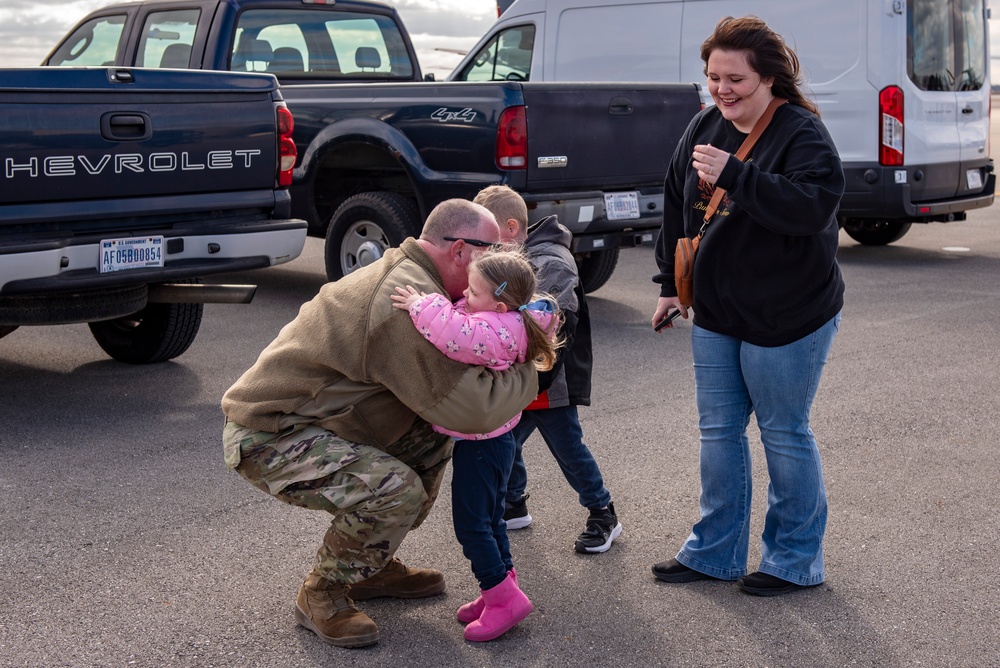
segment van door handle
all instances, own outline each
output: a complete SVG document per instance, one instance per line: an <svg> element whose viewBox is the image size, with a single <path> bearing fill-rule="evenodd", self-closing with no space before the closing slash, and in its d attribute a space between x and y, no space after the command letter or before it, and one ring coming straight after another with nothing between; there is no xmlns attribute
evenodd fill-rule
<svg viewBox="0 0 1000 668"><path fill-rule="evenodd" d="M964 114L970 114L974 112L973 108L968 106L964 108L963 107L962 112Z"/></svg>
<svg viewBox="0 0 1000 668"><path fill-rule="evenodd" d="M612 115L628 115L633 113L633 106L630 100L626 97L617 97L611 99L609 106L609 113Z"/></svg>

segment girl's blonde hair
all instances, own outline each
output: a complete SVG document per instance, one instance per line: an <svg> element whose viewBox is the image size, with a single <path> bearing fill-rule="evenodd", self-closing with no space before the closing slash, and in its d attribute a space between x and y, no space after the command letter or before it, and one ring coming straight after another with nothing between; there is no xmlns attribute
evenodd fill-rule
<svg viewBox="0 0 1000 668"><path fill-rule="evenodd" d="M533 269L521 250L495 246L488 249L473 260L470 265L470 270L475 269L486 282L499 302L504 303L510 311L519 311L521 307L535 301L547 301L555 315L548 330L543 329L535 318L521 311L527 336L527 359L531 360L539 371L551 370L556 360L556 351L563 345L563 341L556 338L555 333L561 320L556 300L549 295L536 293L536 277Z"/></svg>

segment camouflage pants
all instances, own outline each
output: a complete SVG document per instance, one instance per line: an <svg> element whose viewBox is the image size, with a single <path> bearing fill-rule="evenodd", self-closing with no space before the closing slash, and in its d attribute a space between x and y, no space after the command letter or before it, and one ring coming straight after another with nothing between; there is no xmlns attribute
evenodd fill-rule
<svg viewBox="0 0 1000 668"><path fill-rule="evenodd" d="M395 443L383 450L350 442L316 426L297 426L279 433L255 431L232 422L226 424L223 435L226 464L259 489L289 504L333 514L332 522L317 553L315 567L319 574L332 581L351 584L364 580L382 569L391 558L408 532L421 524L435 501L452 448L451 438L432 431L430 425L418 419L412 429Z"/></svg>

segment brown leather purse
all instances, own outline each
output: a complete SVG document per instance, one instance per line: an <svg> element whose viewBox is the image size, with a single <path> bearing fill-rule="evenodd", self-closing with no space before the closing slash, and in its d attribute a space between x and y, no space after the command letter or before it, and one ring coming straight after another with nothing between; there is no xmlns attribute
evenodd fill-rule
<svg viewBox="0 0 1000 668"><path fill-rule="evenodd" d="M725 192L723 188L716 187L706 210L703 223L696 238L681 237L677 240L674 259L674 276L678 299L683 307L692 307L694 289L693 280L694 264L700 241L716 212ZM736 153L736 158L743 161L769 123L776 109L788 100L774 97Z"/></svg>

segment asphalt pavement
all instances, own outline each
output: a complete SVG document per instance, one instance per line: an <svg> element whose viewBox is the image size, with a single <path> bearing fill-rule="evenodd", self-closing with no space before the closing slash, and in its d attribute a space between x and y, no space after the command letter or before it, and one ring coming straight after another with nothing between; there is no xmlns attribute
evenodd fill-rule
<svg viewBox="0 0 1000 668"><path fill-rule="evenodd" d="M671 585L653 579L650 564L673 556L698 516L698 447L688 322L656 335L648 324L656 297L652 248L627 249L611 282L590 297L595 355L594 406L580 410L586 440L600 463L625 530L605 555L578 556L571 547L587 516L537 435L526 444L532 527L510 534L521 584L537 607L527 620L497 641L478 645L464 642L454 610L478 591L452 532L448 494L398 552L405 562L444 570L449 590L441 597L419 601L376 600L362 606L379 624L383 640L367 650L344 650L325 645L294 623L293 599L328 522L323 515L282 505L226 471L222 462L220 396L323 282L322 243L311 238L304 256L286 266L224 278L260 284L251 305L209 305L199 337L187 354L167 364L135 368L106 359L84 325L22 328L0 341L0 657L1 666L816 666L1000 666L998 571L1000 536L997 449L1000 409L1000 209L974 212L966 222L917 227L889 247L862 247L843 235L839 258L848 286L844 317L813 412L813 428L821 445L830 504L825 585L772 600L745 596L730 582ZM751 570L756 564L767 480L756 435Z"/></svg>
<svg viewBox="0 0 1000 668"><path fill-rule="evenodd" d="M1000 622L997 434L1000 430L1000 210L993 206L963 222L917 226L891 247L862 247L842 234L839 258L848 285L844 318L814 407L812 424L821 447L830 506L826 548L827 580L820 588L771 599L743 596L732 583L711 582L671 585L654 580L649 566L674 555L698 516L698 445L688 322L656 335L648 325L656 296L652 248L625 249L613 279L590 298L595 353L594 406L580 410L584 433L612 492L625 531L606 554L582 556L571 548L587 517L537 434L526 444L532 526L510 534L520 582L537 607L525 622L493 643L465 643L454 610L478 592L452 531L447 488L425 524L405 541L398 554L405 562L443 569L449 586L444 596L418 601L375 600L361 606L380 626L383 640L371 649L345 650L323 644L293 621L293 599L328 522L324 515L283 505L251 487L222 465L220 397L323 283L322 241L310 238L304 256L282 267L219 278L219 282L253 282L261 286L252 305L207 305L201 333L188 353L172 362L143 368L108 360L83 325L21 328L0 341L0 666L58 667L493 666L499 667L792 666L1000 666ZM756 567L767 481L759 439L753 436L755 488L750 568Z"/></svg>

